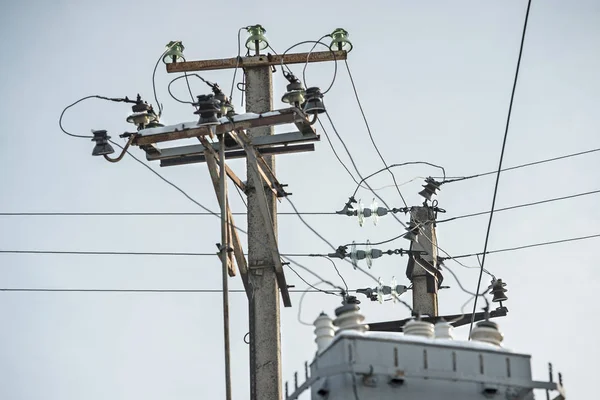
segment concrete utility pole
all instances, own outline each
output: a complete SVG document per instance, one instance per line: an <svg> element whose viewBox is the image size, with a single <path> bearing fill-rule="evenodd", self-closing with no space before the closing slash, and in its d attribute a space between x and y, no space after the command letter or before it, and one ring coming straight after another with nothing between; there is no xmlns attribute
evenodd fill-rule
<svg viewBox="0 0 600 400"><path fill-rule="evenodd" d="M232 115L224 111L219 114L227 115L227 121L220 120L215 124L211 121L189 126L178 124L162 128L158 131L133 135L130 143L145 151L149 161L159 160L162 167L206 162L221 209L222 246L220 253L223 270L224 343L226 371L226 397L231 399L231 385L229 343L227 276L235 276L237 265L249 302L250 376L252 400L280 400L282 396L280 317L280 295L284 307L292 307L277 241L277 197L288 196L275 174L275 155L312 151L316 148L311 142L318 141L319 137L305 111L292 103L278 110L273 110L272 68L283 65L338 61L347 59L347 50L287 54L283 55L259 54L260 50L265 48L264 28L257 26L247 28L251 34L246 44L255 44L256 54L251 56L209 60L182 61L183 44L167 66L167 72L174 73L244 68L245 78L246 111L252 115L237 115L231 106ZM246 259L228 202L225 176L229 177L236 186L248 195L248 259ZM247 182L240 179L225 163L225 159L230 160L243 157L247 159ZM161 148L157 144L196 137L201 144ZM206 114L215 113L211 97L203 95L205 105L198 107ZM275 125L293 125L298 131L274 134ZM217 86L212 86L213 92L220 97L217 106L231 104ZM236 144L226 144L224 135L228 135ZM220 143L208 142L215 137L220 137ZM342 35L336 40L344 42L346 36ZM300 100L308 102L304 92Z"/></svg>
<svg viewBox="0 0 600 400"><path fill-rule="evenodd" d="M415 255L409 259L407 271L407 276L411 281L413 285L412 293L413 295L413 308L414 312L422 315L438 316L438 305L437 292L439 283L438 279L437 254L437 242L435 228L433 220L435 215L432 208L424 206L411 208L411 221L414 225L419 227L416 241L412 241L411 250L423 251L426 254L420 255Z"/></svg>
<svg viewBox="0 0 600 400"><path fill-rule="evenodd" d="M248 261L249 269L248 280L251 292L249 300L250 364L251 400L280 399L282 395L281 386L281 360L280 309L278 287L272 255L264 239L268 236L257 196L261 194L257 191L263 191L266 197L275 235L277 235L277 206L276 197L269 188L265 188L262 182L254 182L251 170L252 166L248 161L247 165L248 227ZM272 110L273 96L271 67L266 66L245 69L246 108L247 112L260 113ZM248 134L251 139L274 134L273 126L248 129ZM265 156L264 158L269 168L275 173L275 156Z"/></svg>

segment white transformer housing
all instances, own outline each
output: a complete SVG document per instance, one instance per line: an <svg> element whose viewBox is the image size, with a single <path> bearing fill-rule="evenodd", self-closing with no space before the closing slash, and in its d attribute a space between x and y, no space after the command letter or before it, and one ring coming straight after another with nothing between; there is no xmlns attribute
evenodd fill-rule
<svg viewBox="0 0 600 400"><path fill-rule="evenodd" d="M310 366L306 365L306 381L299 386L296 374L293 393L288 395L288 384L286 384L286 400L297 399L302 392L311 388L311 400L365 400L370 399L385 400L389 399L416 400L461 400L500 399L504 400L533 399L533 389L556 390L560 393L554 400L563 400L565 396L560 383L532 381L530 355L512 352L501 347L498 342L493 343L483 340L461 341L444 338L428 337L417 332L424 329L414 324L419 329L411 334L391 332L372 332L356 329L338 330L334 338L326 347L319 350ZM482 335L483 339L502 336L493 322L484 322L480 328L485 328Z"/></svg>

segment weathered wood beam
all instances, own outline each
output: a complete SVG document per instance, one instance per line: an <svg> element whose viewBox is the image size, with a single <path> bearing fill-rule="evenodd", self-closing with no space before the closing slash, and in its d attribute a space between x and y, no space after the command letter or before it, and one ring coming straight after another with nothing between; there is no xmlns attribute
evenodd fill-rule
<svg viewBox="0 0 600 400"><path fill-rule="evenodd" d="M347 51L321 51L323 52L301 53L296 53L281 55L265 55L245 57L207 60L179 62L166 64L167 73L176 73L213 70L241 68L251 68L277 65L286 64L299 64L319 62L338 61L347 59Z"/></svg>

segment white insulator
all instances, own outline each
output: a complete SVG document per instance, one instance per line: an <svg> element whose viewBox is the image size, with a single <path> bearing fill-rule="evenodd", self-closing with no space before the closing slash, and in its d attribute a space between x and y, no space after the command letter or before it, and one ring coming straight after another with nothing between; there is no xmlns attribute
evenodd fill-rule
<svg viewBox="0 0 600 400"><path fill-rule="evenodd" d="M359 307L352 304L348 304L336 309L336 313L337 317L333 322L334 325L338 327L338 331L335 333L337 334L342 331L347 330L355 330L363 332L368 330L369 326L362 323L365 318L359 311Z"/></svg>
<svg viewBox="0 0 600 400"><path fill-rule="evenodd" d="M420 337L434 338L434 325L429 322L418 320L411 320L405 324L403 330L405 335L422 336Z"/></svg>
<svg viewBox="0 0 600 400"><path fill-rule="evenodd" d="M503 334L499 331L498 326L494 322L488 321L483 321L478 323L476 327L472 329L471 338L473 341L477 341L489 343L500 347L503 340Z"/></svg>
<svg viewBox="0 0 600 400"><path fill-rule="evenodd" d="M435 338L442 339L453 339L453 335L452 334L454 327L449 323L445 321L439 321L434 325Z"/></svg>
<svg viewBox="0 0 600 400"><path fill-rule="evenodd" d="M332 341L334 337L335 331L332 319L326 314L323 311L319 316L314 322L315 330L314 329L315 337L315 341L317 345L317 350L319 354L326 348L327 348Z"/></svg>

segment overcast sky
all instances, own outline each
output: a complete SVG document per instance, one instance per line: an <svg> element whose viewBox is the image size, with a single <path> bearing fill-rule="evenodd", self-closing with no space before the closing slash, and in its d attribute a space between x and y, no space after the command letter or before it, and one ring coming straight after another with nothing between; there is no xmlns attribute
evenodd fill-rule
<svg viewBox="0 0 600 400"><path fill-rule="evenodd" d="M375 138L388 163L423 160L442 165L452 177L490 171L497 167L527 1L409 1L197 2L179 1L25 1L5 3L0 22L5 45L1 58L0 212L197 212L202 210L130 157L115 165L91 156L92 141L65 136L56 125L64 106L91 94L116 97L141 95L152 104L151 72L167 41L182 39L188 60L235 57L237 28L261 22L277 52L303 40L314 40L340 26L348 30L355 47L348 59ZM76 293L0 292L0 398L14 400L99 400L224 398L221 293ZM504 163L505 167L599 147L600 103L600 2L533 1ZM498 321L508 348L531 354L535 379L547 379L547 362L563 373L567 390L573 398L593 398L600 347L597 338L597 239L490 255L485 266L507 283L509 316ZM208 216L0 216L0 250L32 250L213 252L220 239L219 219ZM197 289L219 289L222 281L218 257L166 257L0 254L0 288ZM600 233L598 198L594 195L498 213L491 228L490 250ZM278 156L277 173L301 211L334 211L340 209L356 187L323 138L315 152ZM497 203L498 208L599 189L599 152L501 174ZM311 323L321 310L332 314L340 298L309 292L299 310L300 293L292 294L293 307L281 311L283 373L287 380L315 353L312 328L298 323L298 316ZM345 68L340 63L334 88L325 97L330 115L364 175L383 167L368 137ZM401 226L390 216L360 228L355 218L340 216L306 216L307 221L336 246L353 241L380 241L400 234ZM107 129L114 138L133 127L125 122L130 106L91 99L66 112L64 126L74 133L87 135L91 129ZM447 217L488 210L495 180L490 176L442 186L438 199ZM248 399L247 301L243 293L231 293L231 316L234 399ZM480 216L438 225L438 245L452 255L482 251L488 218ZM152 167L210 209L219 209L204 164L164 168L153 162ZM325 253L331 249L302 225L296 216L278 218L281 253ZM160 64L155 81L165 123L195 120L191 107L173 101L166 90L170 76ZM374 261L371 273L388 284L394 275L399 284L406 284L406 257L386 256ZM444 314L458 313L468 297L446 272L439 310ZM363 297L362 309L370 322L404 318L409 314L401 305L370 303ZM334 71L332 63L308 66L307 84L328 87ZM350 288L375 287L375 282L341 261L338 265ZM398 183L439 173L434 168L420 166L395 169ZM327 260L297 259L332 282L341 283ZM447 262L467 289L475 291L478 271ZM421 178L400 187L410 206L419 204ZM228 89L232 70L201 74ZM397 192L392 187L379 192L391 206L403 207ZM275 77L275 108L286 87L279 68ZM372 179L373 188L392 184L389 174ZM208 92L200 80L191 80L194 95ZM286 279L300 289L307 286L289 270ZM236 193L231 193L233 211L245 211ZM229 165L244 177L244 162L236 159ZM181 80L172 85L181 98L188 94ZM398 240L381 249L408 247L407 240ZM359 190L363 203L370 203L373 195ZM234 277L229 287L242 289L240 277ZM468 331L461 327L456 336L465 340ZM476 258L463 259L468 266L477 266ZM136 147L131 152L144 160L144 153ZM284 200L279 211L292 211ZM233 96L239 112L240 91ZM298 269L309 282L317 280ZM243 228L244 217L235 220Z"/></svg>

